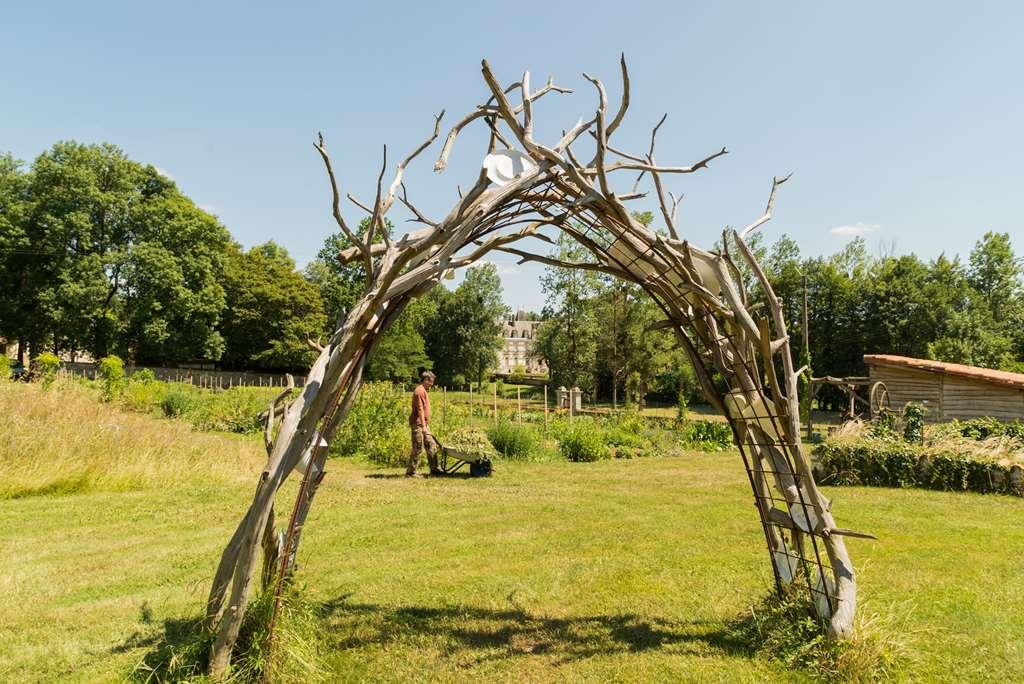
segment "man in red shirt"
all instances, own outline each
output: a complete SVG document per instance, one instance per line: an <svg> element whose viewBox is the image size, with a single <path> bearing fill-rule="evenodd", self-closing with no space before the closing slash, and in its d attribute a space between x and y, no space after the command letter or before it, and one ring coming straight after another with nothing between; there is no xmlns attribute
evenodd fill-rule
<svg viewBox="0 0 1024 684"><path fill-rule="evenodd" d="M416 470L419 465L421 452L426 450L431 475L436 475L441 473L438 466L436 442L430 431L430 403L427 390L434 384L435 377L433 373L425 370L421 376L421 383L415 387L412 398L412 409L409 420L411 430L412 448L406 471L406 477L413 477L417 475Z"/></svg>

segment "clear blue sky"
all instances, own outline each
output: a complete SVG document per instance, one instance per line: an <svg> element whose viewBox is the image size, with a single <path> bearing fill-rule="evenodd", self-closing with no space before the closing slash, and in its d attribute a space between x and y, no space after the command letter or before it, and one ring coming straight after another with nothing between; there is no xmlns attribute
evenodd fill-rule
<svg viewBox="0 0 1024 684"><path fill-rule="evenodd" d="M27 161L59 139L116 143L132 157L165 170L199 204L217 214L245 246L273 238L304 264L333 229L324 172L311 144L318 129L325 133L344 188L371 200L383 142L403 154L423 138L436 111L447 108L449 124L485 97L478 62L487 56L502 80L513 80L529 67L536 83L552 73L574 95L547 97L539 107L539 135L551 137L593 111L594 94L579 72L601 76L618 97L618 53L625 51L633 78L633 105L617 144L642 151L652 124L666 111L670 115L659 137L660 163L688 163L724 145L732 152L700 174L673 180L670 187L687 194L679 213L684 234L697 244L713 243L723 225L742 225L761 213L772 174L796 173L782 190L766 238L789 233L807 254L832 253L856 232L863 232L871 248L915 252L924 257L967 252L985 229L1007 230L1024 253L1024 197L1020 159L1024 158L1024 5L1016 2L676 2L500 3L456 2L268 3L8 3L3 12L4 66L0 71L0 147ZM481 137L460 139L447 172L434 175L429 153L408 174L409 195L429 214L443 216L455 197L455 185L471 185L483 153ZM539 267L518 267L500 257L508 304L540 308Z"/></svg>

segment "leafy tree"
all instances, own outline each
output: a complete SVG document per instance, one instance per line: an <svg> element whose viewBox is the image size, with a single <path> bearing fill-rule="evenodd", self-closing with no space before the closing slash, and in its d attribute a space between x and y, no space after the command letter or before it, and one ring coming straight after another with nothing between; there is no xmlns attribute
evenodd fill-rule
<svg viewBox="0 0 1024 684"><path fill-rule="evenodd" d="M546 296L545 321L537 328L536 350L545 360L553 383L567 387L577 386L588 393L594 391L598 323L589 302L599 285L595 273L585 270L551 267L546 269L541 278L542 289ZM589 252L563 233L559 235L557 256L560 260L575 261L587 259Z"/></svg>
<svg viewBox="0 0 1024 684"><path fill-rule="evenodd" d="M503 302L501 281L493 264L483 263L469 269L463 282L452 293L440 287L435 289L437 301L436 313L426 325L426 344L427 352L441 381L453 382L459 374L473 382L483 382L488 371L498 364L498 352L503 346L500 320L509 314Z"/></svg>
<svg viewBox="0 0 1024 684"><path fill-rule="evenodd" d="M928 345L928 354L931 359L997 369L1014 369L1013 339L1001 332L1000 326L996 325L987 306L982 304L963 311L953 312L947 325L945 334Z"/></svg>
<svg viewBox="0 0 1024 684"><path fill-rule="evenodd" d="M367 377L372 380L388 380L394 382L405 382L417 380L421 371L432 368L433 364L427 354L423 332L428 323L437 313L437 298L426 295L412 300L398 317L389 330L385 332L369 360L367 370Z"/></svg>
<svg viewBox="0 0 1024 684"><path fill-rule="evenodd" d="M220 283L229 236L225 228L180 193L173 182L157 173L154 167L131 161L116 146L60 142L36 159L25 179L24 196L16 223L21 227L6 233L5 242L22 247L3 266L3 281L16 283L20 296L3 309L0 329L37 349L45 343L57 350L86 349L98 358L114 351L139 361L168 361L218 357L223 346L216 328L224 302ZM10 160L3 162L5 181L0 181L10 192Z"/></svg>
<svg viewBox="0 0 1024 684"><path fill-rule="evenodd" d="M294 369L307 367L315 357L306 339L318 336L324 327L324 316L319 291L296 270L294 262L284 248L272 242L267 242L244 252L236 245L230 250L225 279L227 307L221 329L226 345L223 361L225 365L240 368Z"/></svg>
<svg viewBox="0 0 1024 684"><path fill-rule="evenodd" d="M26 340L32 320L31 312L24 300L31 288L29 284L33 274L32 261L42 256L33 249L25 230L25 216L29 208L28 176L22 169L22 162L8 153L0 154L0 291L7 293L19 293L18 297L10 296L0 297L0 337L18 341L18 360L21 365L25 364Z"/></svg>
<svg viewBox="0 0 1024 684"><path fill-rule="evenodd" d="M972 287L981 295L992 314L993 320L998 323L1007 321L1018 306L1021 293L1021 268L1012 248L1008 233L996 233L989 230L976 244L970 255L967 278Z"/></svg>

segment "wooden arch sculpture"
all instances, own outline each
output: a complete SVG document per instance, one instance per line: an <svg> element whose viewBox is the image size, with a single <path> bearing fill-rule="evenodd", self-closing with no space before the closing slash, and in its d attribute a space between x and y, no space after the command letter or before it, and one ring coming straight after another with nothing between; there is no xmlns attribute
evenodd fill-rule
<svg viewBox="0 0 1024 684"><path fill-rule="evenodd" d="M639 284L658 304L694 367L708 401L728 418L751 484L777 587L803 585L833 637L850 634L856 605L856 578L842 536L858 534L835 527L830 502L819 492L799 437L797 376L779 300L744 239L771 218L776 191L786 178L774 178L764 214L741 231L724 230L722 252L703 251L678 238L675 216L679 199L663 190L664 175L695 173L726 152L724 148L689 166L660 166L654 160L656 125L646 154L623 152L610 142L630 106L629 77L624 58L621 63L623 95L612 115L602 81L584 74L597 91L596 114L571 126L552 146L534 138L534 103L550 93L572 92L550 81L534 90L528 72L509 86L499 84L486 60L481 65L490 98L456 123L446 137L434 168L442 172L459 133L474 122L489 127L488 159L514 160L512 173L492 183L485 168L444 219L430 220L409 201L402 178L407 165L439 137L443 112L436 117L432 134L397 165L392 181L386 187L387 148L372 205L348 197L371 217L371 229L359 239L342 216L340 191L322 135L315 146L322 157L333 193L333 215L342 233L355 245L341 255L344 260L362 262L366 275L364 295L343 318L311 368L300 394L290 401L284 394L268 410L266 438L268 458L253 501L221 556L207 604L206 624L215 634L209 662L209 674L219 677L226 671L248 601L248 593L261 556L264 586L284 579L294 558L299 532L322 474L328 444L358 394L366 361L381 336L411 300L435 286L448 271L470 265L492 251L502 251L545 264L599 271ZM547 225L565 232L590 251L592 261L567 263L512 245L527 238L549 240L540 230ZM625 202L644 196L636 190L644 175L652 182L669 236L650 231L631 217ZM282 483L296 469L304 476L286 536L274 530L274 499ZM385 227L385 217L398 199L424 227L393 239ZM731 244L753 276L769 311L762 315L749 305L739 264L728 248ZM614 172L639 174L630 192L617 194L611 182ZM590 159L582 163L572 145L594 150ZM273 440L271 427L279 415L281 421Z"/></svg>

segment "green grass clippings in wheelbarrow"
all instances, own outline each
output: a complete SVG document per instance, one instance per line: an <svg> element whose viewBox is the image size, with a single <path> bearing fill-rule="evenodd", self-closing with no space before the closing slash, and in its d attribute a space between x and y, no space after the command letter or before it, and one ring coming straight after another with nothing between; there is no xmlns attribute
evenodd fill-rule
<svg viewBox="0 0 1024 684"><path fill-rule="evenodd" d="M471 477L487 477L491 475L493 469L491 457L497 455L485 436L474 430L462 428L447 436L444 445L437 437L432 435L440 451L439 465L442 472L446 474L452 474L467 466Z"/></svg>

